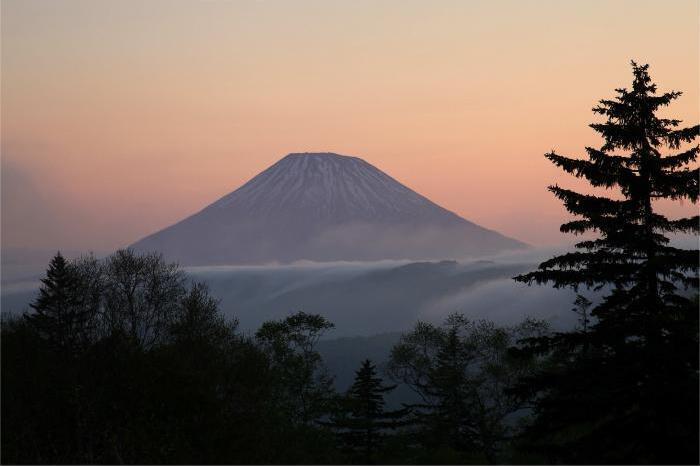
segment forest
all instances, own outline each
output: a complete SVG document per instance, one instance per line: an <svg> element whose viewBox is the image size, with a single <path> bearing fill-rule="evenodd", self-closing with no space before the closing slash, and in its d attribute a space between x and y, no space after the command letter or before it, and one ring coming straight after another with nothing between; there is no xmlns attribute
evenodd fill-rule
<svg viewBox="0 0 700 466"><path fill-rule="evenodd" d="M318 350L318 342L335 325L323 316L296 310L285 318L265 322L252 334L240 331L235 320L226 319L204 283L191 282L180 267L157 254L122 249L101 260L89 255L70 261L58 252L48 265L39 293L27 312L2 317L2 463L55 464L197 464L698 464L698 251L675 248L670 237L677 233L698 234L698 217L671 220L654 208L656 199L698 200L698 169L689 167L697 158L699 146L686 146L698 137L699 127L680 128L681 121L659 117L656 112L680 96L680 92L658 93L645 65L632 64L634 77L631 89L616 89L616 98L603 100L592 110L606 121L590 125L604 139L601 148L586 148L587 159L570 158L551 151L545 156L558 167L598 188L617 188L620 198L578 193L556 185L548 188L576 218L560 227L563 233L586 234L571 252L548 259L535 270L513 278L532 285L549 283L559 288L610 290L594 303L581 294L572 305L579 325L567 331L553 331L546 321L527 319L516 325L500 326L455 312L440 324L418 322L400 337L383 369L369 359L356 368L355 381L344 390L337 390ZM420 402L389 408L384 397L401 384L413 390Z"/></svg>

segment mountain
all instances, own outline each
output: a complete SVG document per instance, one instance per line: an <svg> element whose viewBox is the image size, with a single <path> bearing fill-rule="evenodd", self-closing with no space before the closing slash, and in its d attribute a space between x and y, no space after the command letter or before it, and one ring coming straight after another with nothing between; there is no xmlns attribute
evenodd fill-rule
<svg viewBox="0 0 700 466"><path fill-rule="evenodd" d="M443 208L405 186L360 158L328 153L296 153L288 155L237 189L192 216L136 242L132 247L140 251L161 251L168 260L176 260L186 265L285 263L301 260L324 261L398 259L435 259L464 257L476 254L482 255L526 246L520 242L474 224Z"/></svg>

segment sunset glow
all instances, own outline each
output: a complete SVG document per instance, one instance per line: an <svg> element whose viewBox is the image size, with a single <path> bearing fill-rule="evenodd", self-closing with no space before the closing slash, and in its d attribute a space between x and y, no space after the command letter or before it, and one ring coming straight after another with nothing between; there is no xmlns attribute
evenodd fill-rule
<svg viewBox="0 0 700 466"><path fill-rule="evenodd" d="M685 92L669 112L691 125L699 121L698 4L695 0L589 2L531 1L378 2L172 1L64 1L4 0L2 6L2 247L85 248L104 250L127 245L204 207L291 152L326 151L359 156L415 190L469 220L532 244L545 245L565 241L557 227L568 215L545 187L553 182L579 189L584 185L564 175L541 156L552 148L568 156L584 155L584 145L599 146L601 141L587 125L596 119L590 110L600 98L610 98L613 87L630 87L630 59L649 64L652 77L664 89ZM698 208L687 204L667 208L685 214Z"/></svg>

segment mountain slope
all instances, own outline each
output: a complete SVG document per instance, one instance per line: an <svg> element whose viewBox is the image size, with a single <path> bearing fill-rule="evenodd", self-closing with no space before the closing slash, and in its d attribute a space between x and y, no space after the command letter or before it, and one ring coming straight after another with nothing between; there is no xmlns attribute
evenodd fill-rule
<svg viewBox="0 0 700 466"><path fill-rule="evenodd" d="M501 250L523 247L522 243L476 225L443 208L398 182L362 159L328 153L306 153L288 155L239 188L195 214L134 244L135 250L160 250L168 259L177 260L184 264L220 264L286 262L301 260L329 261L337 260L416 259L461 257L477 253L488 254Z"/></svg>

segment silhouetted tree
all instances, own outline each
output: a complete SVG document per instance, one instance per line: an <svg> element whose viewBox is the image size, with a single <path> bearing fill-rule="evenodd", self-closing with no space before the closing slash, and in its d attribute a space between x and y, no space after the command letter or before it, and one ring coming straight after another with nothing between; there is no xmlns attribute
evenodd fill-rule
<svg viewBox="0 0 700 466"><path fill-rule="evenodd" d="M159 256L122 251L100 262L91 256L68 262L60 254L52 260L34 311L19 319L2 318L2 349L2 424L1 449L3 463L28 463L87 464L100 463L280 463L271 431L280 418L276 415L275 382L268 357L253 340L236 333L236 321L226 321L204 285L194 284L188 289L177 266L165 263ZM73 319L85 312L90 319ZM303 452L304 444L295 448Z"/></svg>
<svg viewBox="0 0 700 466"><path fill-rule="evenodd" d="M237 321L225 319L219 310L217 300L210 296L206 285L194 282L181 298L169 325L169 337L151 350L153 373L152 398L160 402L155 406L159 429L154 433L155 439L167 439L167 450L163 447L164 463L197 463L264 462L268 453L261 450L261 438L267 429L271 414L266 405L271 403L271 374L268 370L267 359L250 339L237 333Z"/></svg>
<svg viewBox="0 0 700 466"><path fill-rule="evenodd" d="M578 330L585 334L587 333L591 320L589 309L593 303L584 296L578 293L574 303L575 308L571 309L577 314L578 318Z"/></svg>
<svg viewBox="0 0 700 466"><path fill-rule="evenodd" d="M328 410L328 402L333 398L332 381L316 348L317 340L334 325L319 315L297 312L280 321L269 321L262 324L256 335L264 351L269 355L272 369L280 380L278 398L281 408L293 422L308 426Z"/></svg>
<svg viewBox="0 0 700 466"><path fill-rule="evenodd" d="M107 333L120 333L128 336L146 349L166 338L169 325L175 315L181 298L185 291L184 284L185 276L176 264L166 263L160 254L137 254L131 249L117 251L105 260L104 321Z"/></svg>
<svg viewBox="0 0 700 466"><path fill-rule="evenodd" d="M476 449L473 430L476 419L473 410L471 392L472 387L467 372L475 357L475 348L471 342L460 339L459 325L453 325L448 328L435 358L434 364L428 369L428 382L425 391L433 401L432 405L423 405L429 411L420 415L424 423L430 426L428 432L432 434L435 442L445 442L450 446L460 451L468 451Z"/></svg>
<svg viewBox="0 0 700 466"><path fill-rule="evenodd" d="M84 298L79 287L80 283L75 267L67 261L59 252L51 260L37 298L30 305L35 313L25 314L27 321L36 328L39 333L49 341L51 345L60 350L72 351L84 341L86 329L90 317L87 310L82 305Z"/></svg>
<svg viewBox="0 0 700 466"><path fill-rule="evenodd" d="M172 339L185 345L192 345L200 343L210 344L220 342L229 335L229 330L237 326L237 321L227 322L220 313L217 300L210 295L206 283L194 283L181 300L170 323L170 333Z"/></svg>
<svg viewBox="0 0 700 466"><path fill-rule="evenodd" d="M331 378L316 347L318 341L323 334L335 326L321 315L297 312L281 320L264 322L255 334L259 346L267 357L271 375L270 388L272 396L271 406L274 410L270 417L271 423L270 435L275 439L275 448L280 456L276 462L313 462L328 461L329 450L333 449L333 435L318 428L317 421L327 418L332 409L336 396Z"/></svg>
<svg viewBox="0 0 700 466"><path fill-rule="evenodd" d="M538 416L529 438L554 460L570 462L698 462L698 308L681 288L697 287L698 250L683 250L671 245L668 235L680 232L698 232L698 217L671 220L654 208L656 199L698 199L698 169L687 167L698 157L698 146L682 148L698 136L699 126L679 129L680 120L658 117L657 112L682 95L679 91L659 94L648 73L648 65L640 66L632 62L634 78L631 89L618 89L616 98L602 101L593 110L607 121L589 125L603 137L601 149L587 148L588 160L568 158L552 152L545 156L564 171L587 180L595 188L618 189L619 198L578 193L555 185L549 188L578 219L562 224L561 232L579 234L595 231L600 236L576 243L576 251L557 256L541 264L538 270L515 278L521 282L551 283L556 287L612 288L608 295L591 312L592 321L584 336L580 330L532 341L532 348L554 355L550 368L523 386L536 399ZM682 152L664 156L661 151L665 146Z"/></svg>
<svg viewBox="0 0 700 466"><path fill-rule="evenodd" d="M369 360L365 360L360 369L356 371L355 380L345 397L341 399L339 412L335 414L330 422L324 424L329 426L334 430L341 441L342 446L350 451L352 456L359 459L362 463L371 464L375 462L377 453L381 450L386 433L403 425L403 419L408 413L408 409L393 410L389 411L385 410L384 394L395 389L397 385L384 385L381 378L377 377L375 366Z"/></svg>
<svg viewBox="0 0 700 466"><path fill-rule="evenodd" d="M521 338L540 336L548 331L547 325L540 321L528 320L516 326L500 328L487 321L472 322L459 314L450 315L442 327L419 322L411 333L404 334L392 350L388 370L393 379L408 384L421 398L423 402L415 406L416 421L421 425L420 438L422 443L432 450L447 447L462 453L461 460L479 460L465 455L480 454L489 462L496 462L500 450L516 428L507 419L523 409L523 401L511 392L521 377L532 372L537 364L537 360L511 356L510 348Z"/></svg>

